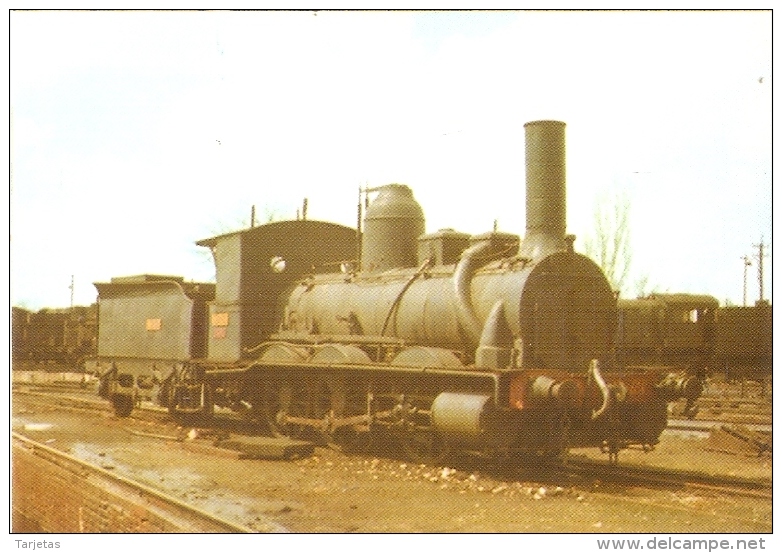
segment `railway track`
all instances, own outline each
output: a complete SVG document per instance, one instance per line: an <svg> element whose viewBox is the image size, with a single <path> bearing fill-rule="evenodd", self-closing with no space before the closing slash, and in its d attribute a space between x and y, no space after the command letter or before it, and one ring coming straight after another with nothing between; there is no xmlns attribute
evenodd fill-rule
<svg viewBox="0 0 782 553"><path fill-rule="evenodd" d="M744 478L736 476L716 475L695 471L686 471L656 467L619 464L615 465L602 461L571 456L566 457L565 465L560 470L585 478L596 478L606 481L656 486L673 486L717 490L730 494L762 498L771 497L771 482L765 479ZM58 406L70 409L114 413L109 403L96 398L57 394L54 390L37 391L23 390L19 392L36 401L50 403L53 399ZM214 422L216 430L238 434L250 433L254 430L248 421L230 416L223 417L217 416ZM723 423L716 421L693 421L672 419L669 424L670 430L681 430L707 433L721 427ZM132 418L170 423L171 419L167 410L151 405L142 405L140 409L135 409ZM771 425L752 425L753 430L771 433ZM554 467L546 467L547 471Z"/></svg>
<svg viewBox="0 0 782 553"><path fill-rule="evenodd" d="M617 501L657 520L698 520L710 532L716 527L706 521L721 516L720 528L748 529L765 528L763 520L755 515L756 504L763 514L770 504L770 490L763 481L745 483L718 477L698 478L658 469L655 474L602 461L582 462L577 450L561 465L549 462L536 466L527 459L500 459L471 455L453 456L442 466L412 464L397 456L402 453L379 448L350 456L319 448L313 457L290 462L253 462L251 471L261 474L255 495L241 507L225 508L242 499L219 500L218 513L241 511L235 519L256 531L286 531L272 526L263 530L270 518L261 514L261 526L256 527L255 514L266 513L293 531L321 531L327 518L330 529L365 528L366 520L384 521L391 506L383 504L383 515L365 513L384 497L384 486L393 491L396 506L400 490L415 496L416 506L420 501L424 519L432 513L422 506L444 501L440 494L449 493L449 505L464 500L459 516L473 516L476 503L507 514L512 508L527 509L543 489L546 501L535 502L536 509L572 508L582 502L610 507ZM192 428L174 428L167 412L158 408L136 409L128 419L116 419L108 403L79 393L60 395L30 390L18 399L20 421L34 425L51 421L60 426L59 411L102 418L109 429L116 434L114 445L89 449L91 455L80 455L114 472L133 478L136 473L129 458L118 460L113 452L123 449L122 431L148 438L147 445L135 446L172 451L183 449L201 454L203 466L227 466L238 461L208 439L216 429L241 437L243 423L220 419L204 436L199 428L196 439L182 438ZM222 480L219 487L201 491L185 481L179 483L164 471L168 493L211 509L212 505L202 497L232 488ZM68 437L47 433L47 440L68 448ZM182 445L155 445L153 438L184 441ZM324 508L318 501L331 501L347 491L351 490L342 502L333 501ZM289 483L279 484L280 474L291 474ZM103 462L95 460L100 451L109 451ZM321 518L306 519L310 512L317 512ZM205 456L221 457L212 465ZM373 496L364 503L359 502L365 493ZM246 463L230 470L249 470ZM158 477L145 481L155 487ZM208 478L217 480L218 468ZM707 513L698 507L712 505ZM446 527L423 525L422 529ZM365 518L350 518L361 512ZM377 522L376 529L388 528Z"/></svg>
<svg viewBox="0 0 782 553"><path fill-rule="evenodd" d="M90 395L85 395L75 392L68 394L50 390L26 389L15 389L12 393L24 396L29 401L42 404L55 405L59 408L79 412L105 413L111 417L115 417L114 410L110 403L103 399L97 397L94 393ZM241 434L245 433L250 434L258 432L257 424L233 413L217 413L210 425L214 427L215 431L226 431ZM127 420L140 420L164 424L177 423L168 410L148 402L144 402L134 410Z"/></svg>
<svg viewBox="0 0 782 553"><path fill-rule="evenodd" d="M123 509L133 512L143 511L143 519L149 529L155 532L215 533L255 533L259 531L224 519L182 501L170 495L130 479L114 474L107 470L14 432L12 432L12 446L15 455L31 456L53 467L60 473L75 475L81 483L86 483L100 490L104 498L107 494L124 505ZM79 506L79 530L89 532L100 531L100 528L90 528L96 523L83 520L83 510ZM14 505L15 512L28 519L36 519L35 513L23 512L25 508Z"/></svg>
<svg viewBox="0 0 782 553"><path fill-rule="evenodd" d="M605 462L568 456L562 470L584 477L593 478L615 483L659 487L674 487L718 492L722 494L750 497L761 499L772 499L772 482L768 479L733 476L667 468L618 464L612 465Z"/></svg>
<svg viewBox="0 0 782 553"><path fill-rule="evenodd" d="M713 430L718 429L728 423L716 420L699 420L677 419L668 419L667 430L678 430L682 431L708 433ZM771 434L772 428L772 424L743 424L743 426L756 432Z"/></svg>
<svg viewBox="0 0 782 553"><path fill-rule="evenodd" d="M39 397L56 398L57 404L64 407L69 407L95 409L108 412L113 412L111 405L105 400L98 398L94 389L85 390L75 386L27 385L17 385L12 392L32 397ZM730 419L720 418L711 419L704 417L694 420L672 416L668 420L668 429L706 433L724 424L739 423L755 431L767 433L771 433L771 424L736 421ZM157 406L150 402L144 402L135 409L132 416L136 418L143 418L163 416L171 420L167 410ZM238 420L234 414L223 414L222 419Z"/></svg>
<svg viewBox="0 0 782 553"><path fill-rule="evenodd" d="M73 388L63 390L58 388L34 386L15 388L13 393L23 395L34 401L49 403L53 402L60 407L72 410L98 411L113 414L113 409L109 403L95 396L94 391L89 392ZM707 436L712 432L731 425L729 421L719 420L696 420L669 418L667 431L703 434ZM257 422L250 421L232 412L217 413L211 424L215 430L240 434L258 434ZM167 410L150 402L144 402L135 409L130 419L144 420L165 423L175 422ZM740 424L742 428L769 438L772 434L772 424L751 424Z"/></svg>

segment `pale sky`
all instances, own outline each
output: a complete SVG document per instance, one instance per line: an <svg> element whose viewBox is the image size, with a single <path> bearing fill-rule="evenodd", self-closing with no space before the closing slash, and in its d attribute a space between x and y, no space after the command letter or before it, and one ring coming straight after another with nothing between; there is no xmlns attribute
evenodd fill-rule
<svg viewBox="0 0 782 553"><path fill-rule="evenodd" d="M596 202L623 193L630 199L634 280L645 276L658 291L710 293L722 302L742 303L743 256L758 254L754 244L767 243L765 298L771 298L772 180L772 12L57 12L12 12L10 18L11 304L32 308L68 306L74 275L74 304L91 304L98 296L92 282L139 273L174 274L196 281L212 280L215 268L194 241L237 228L252 210L292 219L306 196L309 217L355 226L358 188L397 182L409 185L423 208L428 233L447 227L475 234L489 231L496 219L500 230L525 234L524 122L552 118L567 122L568 228L581 248L592 229ZM755 302L759 294L756 263L749 269L749 300Z"/></svg>

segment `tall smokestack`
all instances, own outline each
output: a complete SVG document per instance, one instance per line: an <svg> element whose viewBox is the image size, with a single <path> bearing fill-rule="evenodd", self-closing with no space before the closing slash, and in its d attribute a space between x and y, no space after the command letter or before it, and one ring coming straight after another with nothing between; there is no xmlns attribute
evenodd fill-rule
<svg viewBox="0 0 782 553"><path fill-rule="evenodd" d="M526 257L535 258L542 254L568 248L565 240L566 224L566 170L565 147L565 122L544 120L525 123L526 149L526 235L521 245L520 254Z"/></svg>

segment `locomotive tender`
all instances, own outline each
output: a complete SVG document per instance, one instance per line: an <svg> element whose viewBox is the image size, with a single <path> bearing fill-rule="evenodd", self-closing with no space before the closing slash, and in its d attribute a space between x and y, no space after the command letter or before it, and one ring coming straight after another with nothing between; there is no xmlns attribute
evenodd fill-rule
<svg viewBox="0 0 782 553"><path fill-rule="evenodd" d="M565 226L565 124L552 120L526 123L526 237L497 232L471 236L447 229L426 236L423 212L407 186L394 184L378 187L375 199L367 206L362 231L330 223L306 220L275 222L197 242L212 250L217 270L215 286L147 275L98 284L101 328L97 354L105 371L100 392L112 401L119 416L130 414L140 389L161 382L159 401L177 417L209 417L216 407L228 408L265 423L277 434L322 439L336 446L354 446L381 432L398 438L407 453L419 459L436 459L450 448L557 455L569 447L599 446L615 458L618 450L631 445L654 446L667 422L667 402L700 393L696 377L662 370L611 371L618 302L599 266L575 251Z"/></svg>

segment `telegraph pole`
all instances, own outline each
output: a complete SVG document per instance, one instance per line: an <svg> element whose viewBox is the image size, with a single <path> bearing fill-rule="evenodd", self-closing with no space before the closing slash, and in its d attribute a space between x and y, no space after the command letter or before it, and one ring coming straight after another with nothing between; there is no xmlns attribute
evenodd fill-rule
<svg viewBox="0 0 782 553"><path fill-rule="evenodd" d="M761 303L764 299L764 258L767 256L764 252L765 245L762 237L759 244L755 244L752 246L758 248L758 253L756 257L758 262L758 270L759 292L759 300Z"/></svg>
<svg viewBox="0 0 782 553"><path fill-rule="evenodd" d="M69 287L70 291L70 308L73 309L74 305L74 275L72 275L71 278L71 282Z"/></svg>
<svg viewBox="0 0 782 553"><path fill-rule="evenodd" d="M747 306L747 276L748 268L753 264L749 256L746 255L741 258L743 261L744 268L743 269L743 306Z"/></svg>

